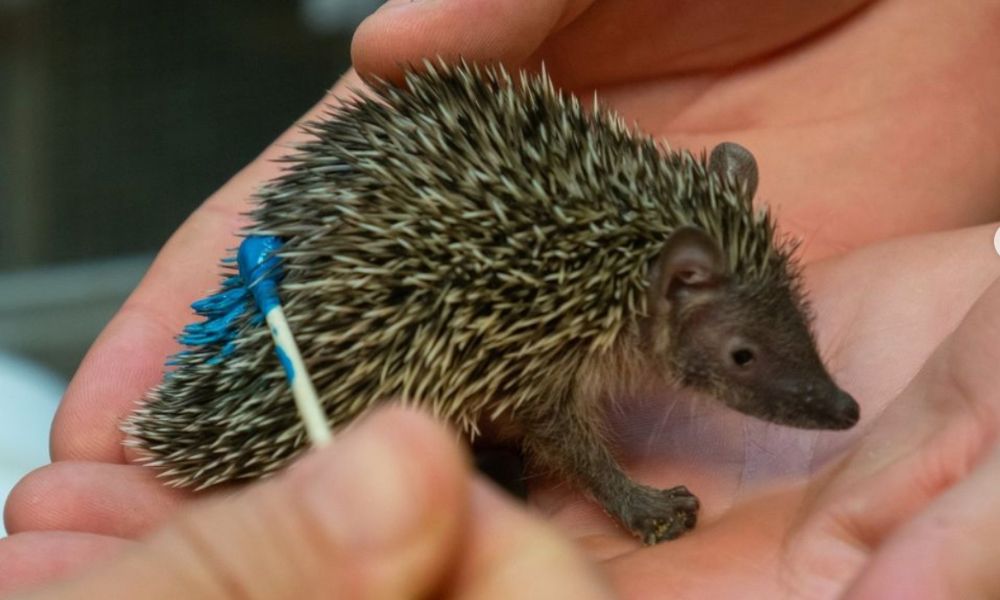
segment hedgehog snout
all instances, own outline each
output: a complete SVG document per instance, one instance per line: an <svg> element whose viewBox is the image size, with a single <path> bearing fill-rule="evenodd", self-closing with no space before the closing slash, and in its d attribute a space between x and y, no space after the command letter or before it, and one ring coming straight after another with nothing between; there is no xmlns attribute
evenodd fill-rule
<svg viewBox="0 0 1000 600"><path fill-rule="evenodd" d="M827 401L830 418L830 429L848 429L857 423L860 418L860 408L858 404L851 395L837 388L832 398Z"/></svg>
<svg viewBox="0 0 1000 600"><path fill-rule="evenodd" d="M803 386L794 396L798 396L796 403L801 409L789 411L795 414L799 414L801 418L793 418L792 421L803 421L799 423L792 423L802 426L835 430L849 429L860 420L860 407L853 397L832 382L812 383Z"/></svg>

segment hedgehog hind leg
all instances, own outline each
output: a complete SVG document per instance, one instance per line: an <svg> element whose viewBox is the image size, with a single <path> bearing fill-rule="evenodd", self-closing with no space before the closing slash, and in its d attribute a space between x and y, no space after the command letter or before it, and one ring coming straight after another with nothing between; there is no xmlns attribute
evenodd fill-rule
<svg viewBox="0 0 1000 600"><path fill-rule="evenodd" d="M631 480L614 458L601 432L600 425L601 420L585 409L577 408L551 415L535 415L525 428L524 447L535 467L564 474L586 489L610 514L646 544L650 545L675 538L694 527L699 507L698 499L682 486L666 489L658 489L641 485Z"/></svg>

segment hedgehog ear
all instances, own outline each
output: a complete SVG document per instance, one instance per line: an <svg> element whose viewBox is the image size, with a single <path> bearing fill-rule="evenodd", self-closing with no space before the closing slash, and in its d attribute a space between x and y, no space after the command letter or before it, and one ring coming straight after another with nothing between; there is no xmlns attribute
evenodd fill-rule
<svg viewBox="0 0 1000 600"><path fill-rule="evenodd" d="M655 314L662 314L667 312L672 301L685 294L700 292L714 291L725 281L727 272L726 262L718 244L702 230L692 227L682 227L675 231L668 239L662 251L652 266L649 304Z"/></svg>
<svg viewBox="0 0 1000 600"><path fill-rule="evenodd" d="M709 171L715 173L723 180L732 177L736 182L745 181L748 201L753 198L758 184L758 170L756 161L752 153L741 145L731 142L724 142L719 144L712 150L708 163Z"/></svg>

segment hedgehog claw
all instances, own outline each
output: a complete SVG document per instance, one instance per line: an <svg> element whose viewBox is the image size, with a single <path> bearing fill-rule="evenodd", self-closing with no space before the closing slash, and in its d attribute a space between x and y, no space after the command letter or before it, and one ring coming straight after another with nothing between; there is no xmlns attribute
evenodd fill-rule
<svg viewBox="0 0 1000 600"><path fill-rule="evenodd" d="M697 498L681 485L667 490L660 490L643 487L633 496L628 517L624 521L635 534L647 545L653 545L663 541L675 539L695 526L699 504Z"/></svg>

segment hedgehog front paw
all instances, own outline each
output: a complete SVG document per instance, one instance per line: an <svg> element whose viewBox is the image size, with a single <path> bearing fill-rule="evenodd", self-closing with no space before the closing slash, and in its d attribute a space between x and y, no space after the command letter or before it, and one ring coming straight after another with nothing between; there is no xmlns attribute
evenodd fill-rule
<svg viewBox="0 0 1000 600"><path fill-rule="evenodd" d="M665 490L643 487L639 488L632 498L624 522L646 545L653 545L662 541L675 539L695 526L699 507L699 500L682 485Z"/></svg>

